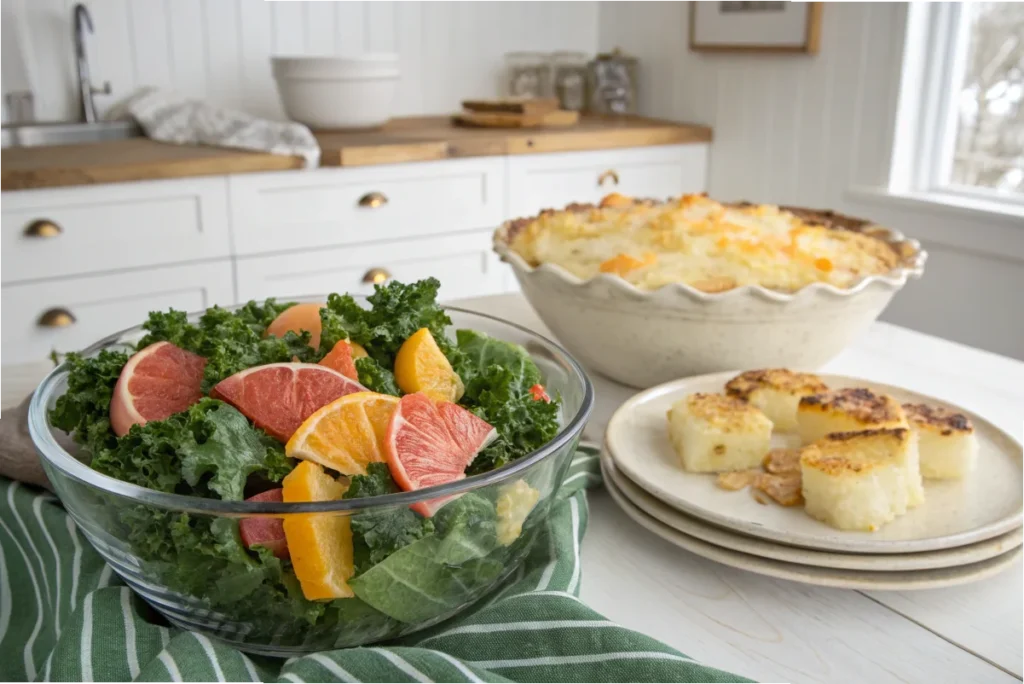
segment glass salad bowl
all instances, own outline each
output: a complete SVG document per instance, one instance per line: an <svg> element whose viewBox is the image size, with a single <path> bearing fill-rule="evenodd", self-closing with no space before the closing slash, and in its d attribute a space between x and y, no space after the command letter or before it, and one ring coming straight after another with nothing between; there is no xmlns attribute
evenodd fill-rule
<svg viewBox="0 0 1024 684"><path fill-rule="evenodd" d="M437 624L463 610L505 579L527 556L567 470L593 405L593 388L579 364L560 346L519 326L482 314L445 306L453 324L449 330L472 329L523 346L540 370L547 393L560 399L559 432L538 450L492 471L424 489L363 498L301 503L232 501L162 492L103 475L80 460L62 433L50 424L48 413L68 387L68 365L58 366L43 380L32 398L28 427L49 478L66 509L88 540L125 582L174 625L210 636L251 653L280 656L355 646L391 639ZM240 519L349 516L351 528L371 529L410 514L413 504L447 499L427 527L418 529L417 538L360 572L357 551L356 574L349 580L356 597L319 601L306 600L291 567L264 548L248 549L240 542ZM140 325L109 337L83 351L83 356L95 356L103 350L123 350L144 336ZM475 519L474 510L486 513Z"/></svg>

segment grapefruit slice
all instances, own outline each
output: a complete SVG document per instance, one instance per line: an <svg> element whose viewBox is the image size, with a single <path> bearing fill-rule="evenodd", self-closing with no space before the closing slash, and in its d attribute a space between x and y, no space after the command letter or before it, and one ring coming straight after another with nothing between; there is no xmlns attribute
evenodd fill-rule
<svg viewBox="0 0 1024 684"><path fill-rule="evenodd" d="M111 399L110 418L112 428L117 436L124 436L134 424L143 425L149 421L161 420L186 409L202 397L201 386L206 359L165 341L154 343L135 353L121 371Z"/></svg>
<svg viewBox="0 0 1024 684"><path fill-rule="evenodd" d="M283 311L270 323L265 332L267 336L283 337L289 331L300 333L307 330L311 333L310 346L315 349L319 348L320 337L322 330L320 311L326 304L320 303L303 303L294 305Z"/></svg>
<svg viewBox="0 0 1024 684"><path fill-rule="evenodd" d="M465 409L451 402L437 404L425 393L413 393L401 398L389 422L385 443L385 455L391 474L399 486L407 492L463 479L465 469L480 450L496 438L496 430L489 424ZM411 508L428 518L452 497L445 497L415 504Z"/></svg>
<svg viewBox="0 0 1024 684"><path fill-rule="evenodd" d="M362 346L347 340L339 340L325 357L320 360L319 364L333 369L354 380L358 381L358 374L355 364L355 359L366 357L367 353Z"/></svg>
<svg viewBox="0 0 1024 684"><path fill-rule="evenodd" d="M354 597L354 593L346 581L354 575L354 556L350 521L348 515L314 514L292 514L283 523L284 530L294 570L306 599L311 600ZM288 502L328 501L340 499L348 487L330 476L317 464L303 460L283 481L283 501Z"/></svg>
<svg viewBox="0 0 1024 684"><path fill-rule="evenodd" d="M342 396L366 390L363 386L332 369L316 364L294 363L277 363L253 367L224 379L213 388L210 395L232 405L256 425L281 442L286 442L306 419L321 407Z"/></svg>
<svg viewBox="0 0 1024 684"><path fill-rule="evenodd" d="M370 392L357 392L342 397L324 406L311 415L295 432L286 445L286 455L293 458L314 462L348 476L365 474L368 463L385 461L383 444L389 421L400 400L396 397Z"/></svg>
<svg viewBox="0 0 1024 684"><path fill-rule="evenodd" d="M454 402L461 398L465 389L461 379L437 344L429 329L421 328L409 337L400 347L395 359L394 368L395 379L400 389L406 393L423 392L436 401Z"/></svg>
<svg viewBox="0 0 1024 684"><path fill-rule="evenodd" d="M247 549L257 545L265 547L272 552L274 556L283 559L289 558L289 554L282 519L278 518L253 517L240 519L239 530L241 538ZM245 500L251 502L283 502L281 487L261 493Z"/></svg>

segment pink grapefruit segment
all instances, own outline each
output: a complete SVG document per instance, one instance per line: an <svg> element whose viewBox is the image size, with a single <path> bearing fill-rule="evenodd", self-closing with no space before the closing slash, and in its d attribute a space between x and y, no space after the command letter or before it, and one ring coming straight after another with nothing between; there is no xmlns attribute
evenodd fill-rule
<svg viewBox="0 0 1024 684"><path fill-rule="evenodd" d="M282 519L278 518L253 517L240 519L239 530L241 538L247 549L257 545L263 546L272 552L274 556L283 559L289 558L289 554ZM269 490L245 500L251 502L283 502L282 488Z"/></svg>
<svg viewBox="0 0 1024 684"><path fill-rule="evenodd" d="M358 372L355 365L352 351L352 347L347 340L339 340L325 357L319 361L319 364L337 371L349 378L358 381Z"/></svg>
<svg viewBox="0 0 1024 684"><path fill-rule="evenodd" d="M149 421L161 420L186 409L202 397L201 386L206 359L176 346L170 342L163 341L154 343L135 353L121 371L110 403L110 418L113 431L119 436L125 435L133 424L143 425Z"/></svg>
<svg viewBox="0 0 1024 684"><path fill-rule="evenodd" d="M465 470L479 451L496 438L496 431L491 425L454 403L444 402L437 404L423 393L413 393L402 397L390 420L385 441L385 455L392 476L403 490L412 491L463 479ZM413 504L412 509L427 517L432 516L450 497Z"/></svg>
<svg viewBox="0 0 1024 684"><path fill-rule="evenodd" d="M224 379L213 388L211 395L232 405L256 425L284 444L305 420L320 408L340 397L354 392L367 391L363 386L333 369L315 364L295 363L276 363L250 368Z"/></svg>

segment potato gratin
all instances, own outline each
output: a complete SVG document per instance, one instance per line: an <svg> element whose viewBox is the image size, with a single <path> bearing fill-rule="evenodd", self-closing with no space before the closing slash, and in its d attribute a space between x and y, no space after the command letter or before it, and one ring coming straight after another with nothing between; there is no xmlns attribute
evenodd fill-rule
<svg viewBox="0 0 1024 684"><path fill-rule="evenodd" d="M571 205L563 210L542 212L539 216L512 222L508 230L509 247L533 267L546 263L558 265L584 280L602 273L614 273L641 289L653 290L671 283L684 283L706 292L720 292L747 285L757 285L788 293L814 283L828 283L841 288L851 287L864 277L888 273L913 255L904 253L907 245L890 243L871 234L869 222L825 212L744 203L724 204L701 195L686 195L663 203L611 194L598 205Z"/></svg>

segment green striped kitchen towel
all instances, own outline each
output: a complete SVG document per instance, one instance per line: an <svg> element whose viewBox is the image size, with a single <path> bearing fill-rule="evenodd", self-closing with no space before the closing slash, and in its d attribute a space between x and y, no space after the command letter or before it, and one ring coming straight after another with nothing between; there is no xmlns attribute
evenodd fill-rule
<svg viewBox="0 0 1024 684"><path fill-rule="evenodd" d="M581 578L579 547L587 522L586 486L600 483L597 452L580 448L544 530L523 565L499 589L463 613L431 629L381 646L323 652L287 660L250 656L197 634L161 626L151 619L152 611L127 588L88 544L53 495L0 478L0 680L75 681L250 681L307 682L348 681L397 682L402 681L705 682L750 681L696 662L661 643L605 619L578 600Z"/></svg>

